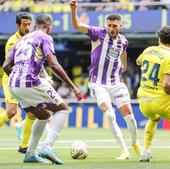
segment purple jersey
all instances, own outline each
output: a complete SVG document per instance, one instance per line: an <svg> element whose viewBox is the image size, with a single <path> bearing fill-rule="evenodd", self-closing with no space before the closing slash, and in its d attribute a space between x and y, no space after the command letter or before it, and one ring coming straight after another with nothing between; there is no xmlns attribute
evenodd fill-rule
<svg viewBox="0 0 170 169"><path fill-rule="evenodd" d="M14 66L9 78L9 86L12 87L21 87L19 86L27 87L31 87L39 85L41 83L40 80L39 75L43 67L43 64L46 59L47 56L55 54L54 53L54 47L52 38L48 35L42 31L36 31L26 35L17 42L14 48L10 51L9 56L10 59L14 60Z"/></svg>
<svg viewBox="0 0 170 169"><path fill-rule="evenodd" d="M91 60L91 64L89 76L90 76L89 82L105 85L114 85L120 83L122 76L122 71L121 60L120 55L121 57L122 52L126 51L128 45L128 41L127 40L123 35L119 34L117 39L112 39L107 32L106 29L97 27L90 27L88 31L88 35L91 39L92 43Z"/></svg>

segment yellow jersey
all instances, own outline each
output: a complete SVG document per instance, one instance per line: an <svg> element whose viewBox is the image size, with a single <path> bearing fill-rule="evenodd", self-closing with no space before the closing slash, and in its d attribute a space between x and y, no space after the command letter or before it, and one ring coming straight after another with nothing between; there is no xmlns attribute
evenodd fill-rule
<svg viewBox="0 0 170 169"><path fill-rule="evenodd" d="M9 51L13 48L17 41L22 37L19 33L20 32L17 32L9 38L6 44L5 49L5 58L9 57L8 56ZM3 78L5 81L6 79L8 83L8 75L7 77L6 73L4 73Z"/></svg>
<svg viewBox="0 0 170 169"><path fill-rule="evenodd" d="M5 98L5 102L8 103L18 104L17 100L13 98L13 97L10 92L8 88L8 79L9 79L7 74L5 72L3 75L2 81L3 87ZM8 56L9 51L13 48L17 41L22 37L19 33L20 32L17 32L9 38L6 44L5 49L5 58L9 57Z"/></svg>
<svg viewBox="0 0 170 169"><path fill-rule="evenodd" d="M146 98L152 98L169 97L170 98L169 94L168 96L164 91L163 85L163 75L166 74L170 74L170 48L167 47L163 45L158 45L160 46L153 46L146 48L143 52L138 58L138 60L141 64L141 79L140 86L138 90L138 97L141 98L141 97Z"/></svg>

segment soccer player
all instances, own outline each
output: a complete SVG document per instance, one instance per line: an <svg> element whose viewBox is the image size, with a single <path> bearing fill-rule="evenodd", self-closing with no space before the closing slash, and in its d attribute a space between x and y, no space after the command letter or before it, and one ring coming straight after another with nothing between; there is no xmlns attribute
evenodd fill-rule
<svg viewBox="0 0 170 169"><path fill-rule="evenodd" d="M128 43L127 39L123 35L119 34L121 26L121 17L117 14L112 14L107 17L107 28L94 27L80 23L78 20L77 11L77 7L78 3L76 0L72 0L70 3L72 22L73 27L79 31L86 34L90 37L92 45L91 58L91 66L89 74L89 86L91 94L95 98L100 109L104 114L107 117L109 126L115 138L121 149L121 155L116 159L120 160L129 159L130 155L124 140L120 129L116 122L115 111L111 104L113 103L119 109L127 124L128 129L131 135L132 145L136 152L139 157L140 155L141 149L139 144L137 140L137 128L136 121L133 114L130 102L130 96L126 86L121 80L122 76L122 72L126 71L127 61L127 57L126 50Z"/></svg>
<svg viewBox="0 0 170 169"><path fill-rule="evenodd" d="M9 38L5 47L5 52L6 54L5 56L7 59L9 51L13 48L16 42L22 37L30 32L32 27L32 19L30 15L25 13L21 13L16 16L16 18L17 32ZM3 79L3 88L5 96L6 107L6 111L5 112L0 114L0 127L4 125L7 122L17 113L18 103L16 99L14 99L10 92L8 88L8 75L5 73L4 72ZM35 117L30 113L28 113L26 117L23 132L23 140L21 145L18 151L24 153L26 150L27 144L30 136L32 125L35 119Z"/></svg>
<svg viewBox="0 0 170 169"><path fill-rule="evenodd" d="M141 65L141 79L140 86L138 90L138 94L139 102L140 109L144 116L148 117L149 119L145 127L144 138L144 147L143 151L141 155L141 161L150 161L150 149L151 145L157 126L160 117L170 120L170 26L165 26L156 32L159 39L159 46L152 46L145 49L142 54L138 57L136 61L137 65Z"/></svg>
<svg viewBox="0 0 170 169"><path fill-rule="evenodd" d="M58 62L54 52L54 46L52 38L47 34L51 33L52 27L52 22L51 18L47 15L39 15L36 19L36 23L35 25L36 31L33 32L25 36L18 41L12 51L10 51L9 56L3 65L4 70L9 76L9 88L12 94L18 101L26 112L32 111L37 119L33 125L31 138L29 144L24 160L25 163L31 163L35 162L42 163L47 163L43 158L47 158L56 164L63 164L62 160L60 160L54 152L52 148L54 144L56 139L59 135L64 125L65 120L69 112L69 107L61 98L56 92L52 85L46 80L39 77L44 62L46 59L49 65L57 76L62 80L68 84L75 94L77 98L77 101L81 99L80 95L81 95L77 87L74 85ZM35 151L48 119L51 115L53 111L53 117L50 123L50 129L44 144L38 156L37 156Z"/></svg>
<svg viewBox="0 0 170 169"><path fill-rule="evenodd" d="M23 125L28 123L25 123L25 120L22 121L17 123L15 123L16 135L19 140L21 140L21 143L22 141L20 148L19 146L18 152L25 153L28 146L28 142L30 137L31 136L26 133L28 132L23 132L23 129L25 125ZM44 67L43 68L41 72L40 77L44 78L45 79L50 82L50 83L53 87L54 82L50 76L49 76ZM46 126L46 131L50 130L49 129L49 124L50 120L49 120Z"/></svg>

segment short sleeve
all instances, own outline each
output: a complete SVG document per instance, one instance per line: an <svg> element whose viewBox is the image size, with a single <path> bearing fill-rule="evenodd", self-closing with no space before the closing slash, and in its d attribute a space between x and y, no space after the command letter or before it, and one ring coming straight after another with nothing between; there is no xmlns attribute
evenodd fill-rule
<svg viewBox="0 0 170 169"><path fill-rule="evenodd" d="M45 57L49 56L50 55L54 55L55 54L54 47L54 43L51 37L49 36L43 36L42 45L42 50Z"/></svg>
<svg viewBox="0 0 170 169"><path fill-rule="evenodd" d="M123 48L123 52L127 50L128 44L128 40L126 40L124 45Z"/></svg>
<svg viewBox="0 0 170 169"><path fill-rule="evenodd" d="M142 55L141 53L137 59L140 63L142 63L144 55L148 52L149 49L150 51L151 47L149 47L145 49L142 53Z"/></svg>
<svg viewBox="0 0 170 169"><path fill-rule="evenodd" d="M104 30L103 28L96 27L90 26L88 30L87 36L88 35L91 39L93 41L97 41Z"/></svg>
<svg viewBox="0 0 170 169"><path fill-rule="evenodd" d="M144 54L142 52L142 55L141 53L137 59L139 63L140 66L142 63L143 58Z"/></svg>

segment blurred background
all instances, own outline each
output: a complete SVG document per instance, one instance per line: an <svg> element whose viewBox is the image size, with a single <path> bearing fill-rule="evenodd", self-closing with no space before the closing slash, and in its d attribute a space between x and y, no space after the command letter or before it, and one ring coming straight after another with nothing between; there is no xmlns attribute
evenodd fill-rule
<svg viewBox="0 0 170 169"><path fill-rule="evenodd" d="M89 121L88 113L91 111L91 106L94 113L94 118L93 117L91 127L95 127L94 123L96 122L99 127L103 127L103 120L101 114L101 120L99 117L100 115L96 115L95 112L99 112L95 104L87 105L94 102L90 98L87 85L88 81L88 74L90 63L90 58L91 44L88 36L77 32L72 28L71 21L69 4L69 0L0 0L0 66L3 64L5 56L5 45L8 38L16 31L15 19L17 12L29 12L34 18L41 13L48 13L53 18L53 32L52 36L55 43L55 49L56 55L60 63L64 68L70 77L83 93L84 103L88 103L83 105L71 105L75 114L69 116L68 126L74 126L78 125L75 120L77 111L82 112L87 114L80 116L84 119L79 127L86 126ZM78 14L82 22L90 25L104 27L105 25L105 19L109 13L119 13L122 17L123 27L121 33L125 35L129 41L129 45L127 50L128 56L128 68L126 72L123 76L124 81L129 89L131 96L134 110L137 112L136 117L138 121L138 126L142 128L145 124L145 119L141 114L139 110L136 98L136 94L140 79L140 69L136 66L135 61L141 52L147 47L151 45L158 45L157 37L155 33L161 26L170 24L170 0L79 0L79 5ZM75 102L72 91L63 83L53 76L50 68L45 64L48 73L53 79L55 83L55 88L62 97L69 100L69 102ZM1 81L0 97L4 98ZM0 67L0 77L2 79L3 72L2 67ZM164 127L165 122L161 122L160 127ZM125 124L121 122L121 127L125 127Z"/></svg>

